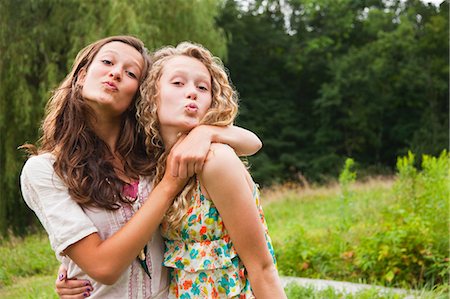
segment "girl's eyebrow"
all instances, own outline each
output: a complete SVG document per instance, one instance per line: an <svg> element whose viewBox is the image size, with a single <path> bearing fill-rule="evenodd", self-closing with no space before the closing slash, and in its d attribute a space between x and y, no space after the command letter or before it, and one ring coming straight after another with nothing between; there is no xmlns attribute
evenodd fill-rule
<svg viewBox="0 0 450 299"><path fill-rule="evenodd" d="M185 75L190 74L190 72L188 72L182 69L174 69L170 75L171 78L176 77L174 76ZM199 81L204 81L209 84L210 84L210 77L203 74L204 73L199 73L195 75L201 80Z"/></svg>
<svg viewBox="0 0 450 299"><path fill-rule="evenodd" d="M108 54L112 54L116 56L120 56L120 53L116 51L111 49L108 49L99 54L101 55ZM141 67L137 60L133 58L130 59L131 63L129 63L133 66L137 67L140 70L138 71L142 71Z"/></svg>

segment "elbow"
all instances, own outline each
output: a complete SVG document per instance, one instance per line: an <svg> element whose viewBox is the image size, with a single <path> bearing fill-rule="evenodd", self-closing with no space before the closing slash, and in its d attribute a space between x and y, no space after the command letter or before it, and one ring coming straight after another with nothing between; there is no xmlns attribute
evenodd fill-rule
<svg viewBox="0 0 450 299"><path fill-rule="evenodd" d="M249 277L253 277L258 280L262 279L271 281L275 278L278 277L278 272L274 264L275 263L269 262L271 263L264 263L253 267L247 268L248 274L249 272Z"/></svg>
<svg viewBox="0 0 450 299"><path fill-rule="evenodd" d="M100 268L102 269L96 269L87 274L93 279L98 282L105 285L111 285L115 284L118 280L120 276L120 271L104 268Z"/></svg>
<svg viewBox="0 0 450 299"><path fill-rule="evenodd" d="M256 145L256 151L255 153L259 151L262 147L263 146L262 141L258 138Z"/></svg>
<svg viewBox="0 0 450 299"><path fill-rule="evenodd" d="M251 149L249 155L252 155L257 153L261 149L263 145L261 140L255 135L255 140L253 141Z"/></svg>
<svg viewBox="0 0 450 299"><path fill-rule="evenodd" d="M112 285L116 283L119 277L114 275L101 275L97 276L93 276L92 278L96 281L102 284L107 285Z"/></svg>
<svg viewBox="0 0 450 299"><path fill-rule="evenodd" d="M108 275L103 277L101 279L95 280L105 285L112 285L116 283L118 279L118 277L112 277L112 275Z"/></svg>

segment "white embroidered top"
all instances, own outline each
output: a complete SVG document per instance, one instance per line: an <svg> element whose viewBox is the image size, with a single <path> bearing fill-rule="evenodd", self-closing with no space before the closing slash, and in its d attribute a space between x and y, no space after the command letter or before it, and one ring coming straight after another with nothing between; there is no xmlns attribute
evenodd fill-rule
<svg viewBox="0 0 450 299"><path fill-rule="evenodd" d="M151 280L136 259L113 285L104 285L92 279L69 258L62 253L68 246L93 233L98 233L102 239L108 238L121 228L134 214L143 203L150 191L151 185L148 179L141 177L138 186L138 196L133 205L124 204L118 209L113 211L100 208L82 208L71 198L65 185L53 169L54 157L49 153L31 157L24 165L21 175L21 185L23 198L28 205L36 214L48 234L51 246L55 253L58 260L66 265L68 270L67 277L76 277L80 279L89 279L94 289L89 298L167 298L168 278L167 269L162 266L164 244L158 230L147 245L147 265L152 276Z"/></svg>

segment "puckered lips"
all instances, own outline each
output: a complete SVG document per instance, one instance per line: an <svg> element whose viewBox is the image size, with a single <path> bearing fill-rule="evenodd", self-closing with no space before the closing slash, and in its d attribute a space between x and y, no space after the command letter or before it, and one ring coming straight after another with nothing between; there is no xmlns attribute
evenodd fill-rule
<svg viewBox="0 0 450 299"><path fill-rule="evenodd" d="M190 114L196 113L198 110L199 109L196 103L190 102L192 103L188 103L185 107L186 112Z"/></svg>
<svg viewBox="0 0 450 299"><path fill-rule="evenodd" d="M102 81L102 85L108 90L113 91L118 91L118 89L115 83L111 81L105 81L103 83Z"/></svg>

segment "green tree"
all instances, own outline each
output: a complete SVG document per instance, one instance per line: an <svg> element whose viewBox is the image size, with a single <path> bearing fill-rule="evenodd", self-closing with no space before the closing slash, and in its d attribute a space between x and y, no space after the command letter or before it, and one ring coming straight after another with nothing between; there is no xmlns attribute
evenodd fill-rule
<svg viewBox="0 0 450 299"><path fill-rule="evenodd" d="M276 0L243 2L230 0L226 2L218 23L224 29L228 40L228 66L241 96L241 112L238 123L259 133L264 143L263 151L250 159L256 179L264 184L279 180L296 180L301 173L314 180L326 179L337 174L346 156L353 156L364 167L393 168L396 156L412 149L419 153L436 154L448 146L448 39L448 1L443 1L439 8L416 0L404 1L362 0L296 0L280 1Z"/></svg>
<svg viewBox="0 0 450 299"><path fill-rule="evenodd" d="M249 158L253 175L258 182L267 184L273 182L286 180L295 175L301 167L302 159L296 155L296 151L300 146L299 141L303 138L302 131L297 130L301 113L299 107L299 103L293 99L293 93L296 82L292 78L292 72L287 68L290 37L286 32L285 24L281 1L273 1L269 4L255 3L246 11L241 10L238 2L228 1L225 6L218 22L224 29L228 38L228 61L227 65L240 96L240 112L237 122L244 127L254 130L262 139L264 143L263 151L255 156Z"/></svg>
<svg viewBox="0 0 450 299"><path fill-rule="evenodd" d="M323 120L317 135L323 137L335 130L334 138L325 138L324 143L330 145L340 154L350 155L366 164L378 164L393 165L396 155L403 154L411 147L420 153L436 154L448 146L448 120L447 116L448 104L446 98L448 94L448 43L444 46L444 34L448 34L448 21L431 6L425 6L420 2L416 2L414 7L408 1L398 15L376 9L368 13L368 22L375 19L378 26L377 38L361 46L351 48L346 54L336 57L330 65L332 79L321 86L321 97L315 101L317 115ZM382 29L390 26L396 22L396 27L387 32ZM369 23L368 30L375 32L374 24ZM424 17L417 11L423 11Z"/></svg>

